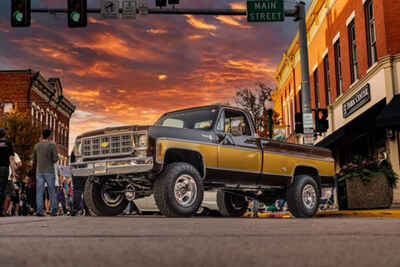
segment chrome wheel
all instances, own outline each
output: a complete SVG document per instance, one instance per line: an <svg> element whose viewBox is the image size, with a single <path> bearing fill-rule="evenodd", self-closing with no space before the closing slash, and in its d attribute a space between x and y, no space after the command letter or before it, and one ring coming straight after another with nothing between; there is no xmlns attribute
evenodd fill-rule
<svg viewBox="0 0 400 267"><path fill-rule="evenodd" d="M103 185L101 191L101 195L102 199L107 206L111 207L115 207L119 206L124 199L124 196L120 193L116 193L109 191L106 185Z"/></svg>
<svg viewBox="0 0 400 267"><path fill-rule="evenodd" d="M189 175L185 174L180 176L179 176L176 181L174 187L174 193L175 199L178 204L183 207L189 207L196 201L197 195L197 185L195 179Z"/></svg>
<svg viewBox="0 0 400 267"><path fill-rule="evenodd" d="M303 203L307 209L314 209L317 203L317 194L315 188L310 184L306 184L303 189L302 191L302 195Z"/></svg>

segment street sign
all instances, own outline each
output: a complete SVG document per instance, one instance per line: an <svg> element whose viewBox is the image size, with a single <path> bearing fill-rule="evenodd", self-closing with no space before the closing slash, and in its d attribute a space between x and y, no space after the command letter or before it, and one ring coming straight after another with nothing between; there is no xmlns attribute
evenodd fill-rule
<svg viewBox="0 0 400 267"><path fill-rule="evenodd" d="M123 19L135 19L136 17L136 0L122 0L122 13L121 15Z"/></svg>
<svg viewBox="0 0 400 267"><path fill-rule="evenodd" d="M309 128L313 129L314 128L313 115L312 113L303 113L303 127L304 129Z"/></svg>
<svg viewBox="0 0 400 267"><path fill-rule="evenodd" d="M147 0L138 0L138 5L139 13L142 15L147 15L148 13L148 5Z"/></svg>
<svg viewBox="0 0 400 267"><path fill-rule="evenodd" d="M247 0L247 22L265 22L284 21L284 15L285 17L284 8L284 0Z"/></svg>
<svg viewBox="0 0 400 267"><path fill-rule="evenodd" d="M101 16L105 19L114 19L118 18L119 8L119 0L101 0Z"/></svg>

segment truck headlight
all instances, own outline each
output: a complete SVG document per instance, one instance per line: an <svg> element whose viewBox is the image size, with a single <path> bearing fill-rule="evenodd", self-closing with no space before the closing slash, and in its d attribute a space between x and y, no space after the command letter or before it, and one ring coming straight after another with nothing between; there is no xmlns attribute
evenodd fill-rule
<svg viewBox="0 0 400 267"><path fill-rule="evenodd" d="M142 147L146 147L148 142L148 136L146 135L140 135L138 141L139 145L138 146Z"/></svg>
<svg viewBox="0 0 400 267"><path fill-rule="evenodd" d="M75 155L81 155L82 151L81 152L82 148L82 144L81 141L77 141L75 145Z"/></svg>

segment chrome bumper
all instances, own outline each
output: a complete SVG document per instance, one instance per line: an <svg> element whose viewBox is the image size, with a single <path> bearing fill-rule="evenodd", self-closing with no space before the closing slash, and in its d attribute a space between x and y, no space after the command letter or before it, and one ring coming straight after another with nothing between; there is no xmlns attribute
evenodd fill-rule
<svg viewBox="0 0 400 267"><path fill-rule="evenodd" d="M121 174L140 173L151 171L153 167L153 157L141 157L139 158L133 158L111 159L88 162L74 163L70 164L72 175L81 177L90 176L101 176Z"/></svg>

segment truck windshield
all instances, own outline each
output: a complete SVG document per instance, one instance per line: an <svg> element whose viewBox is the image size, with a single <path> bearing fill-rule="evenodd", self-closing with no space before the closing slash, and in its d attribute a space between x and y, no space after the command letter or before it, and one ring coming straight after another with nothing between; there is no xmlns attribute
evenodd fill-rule
<svg viewBox="0 0 400 267"><path fill-rule="evenodd" d="M216 108L211 109L195 110L170 113L163 116L154 124L157 126L161 126L179 128L193 129L206 130L211 130L217 118L218 113Z"/></svg>

